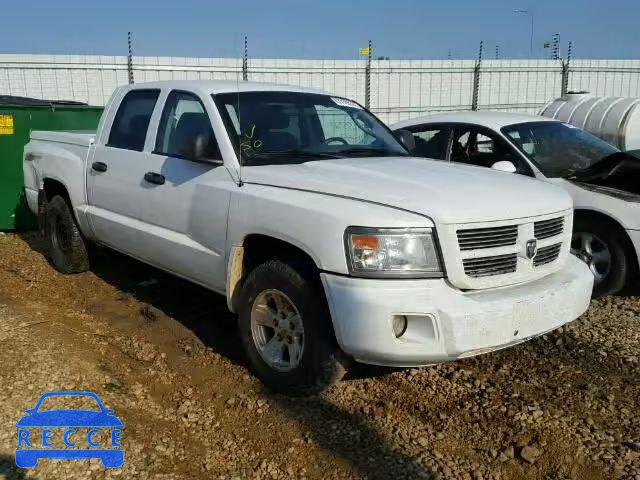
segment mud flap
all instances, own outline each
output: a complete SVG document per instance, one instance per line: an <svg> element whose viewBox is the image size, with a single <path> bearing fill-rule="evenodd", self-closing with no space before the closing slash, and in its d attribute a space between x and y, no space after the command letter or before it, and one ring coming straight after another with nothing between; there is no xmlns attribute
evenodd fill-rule
<svg viewBox="0 0 640 480"><path fill-rule="evenodd" d="M45 214L47 202L46 192L41 188L38 193L38 228L42 236L44 236L45 222Z"/></svg>

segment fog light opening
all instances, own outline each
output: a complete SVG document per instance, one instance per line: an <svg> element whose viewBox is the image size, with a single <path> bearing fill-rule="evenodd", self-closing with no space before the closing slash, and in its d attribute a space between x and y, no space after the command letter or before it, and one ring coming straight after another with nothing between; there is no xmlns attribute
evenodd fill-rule
<svg viewBox="0 0 640 480"><path fill-rule="evenodd" d="M408 324L408 318L404 315L394 315L392 323L393 332L396 338L400 338L406 332Z"/></svg>

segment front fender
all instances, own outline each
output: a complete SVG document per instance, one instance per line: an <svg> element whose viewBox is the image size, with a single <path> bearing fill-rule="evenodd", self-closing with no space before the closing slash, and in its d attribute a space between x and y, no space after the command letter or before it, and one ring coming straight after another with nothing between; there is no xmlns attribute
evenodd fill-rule
<svg viewBox="0 0 640 480"><path fill-rule="evenodd" d="M227 251L231 251L233 246L241 245L244 238L251 234L259 234L269 236L291 244L305 252L310 256L321 271L343 274L349 274L344 247L344 232L348 226L360 226L394 228L433 227L433 222L424 216L387 206L336 196L269 186L246 184L233 197L230 206Z"/></svg>

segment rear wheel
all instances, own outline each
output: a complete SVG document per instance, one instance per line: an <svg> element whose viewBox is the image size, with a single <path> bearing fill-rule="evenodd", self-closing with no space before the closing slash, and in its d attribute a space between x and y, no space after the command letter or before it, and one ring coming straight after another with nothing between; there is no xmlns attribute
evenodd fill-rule
<svg viewBox="0 0 640 480"><path fill-rule="evenodd" d="M323 293L312 280L301 273L303 269L279 260L270 260L255 268L249 275L241 292L239 308L239 329L243 345L252 369L264 384L276 391L293 396L303 396L317 394L327 389L342 378L346 370L344 357L337 344L333 333L331 320Z"/></svg>
<svg viewBox="0 0 640 480"><path fill-rule="evenodd" d="M593 298L617 293L624 288L632 270L632 265L625 247L625 240L620 232L613 228L609 224L599 221L577 217L574 224L574 230L571 247L572 253L585 262L594 276Z"/></svg>
<svg viewBox="0 0 640 480"><path fill-rule="evenodd" d="M85 242L66 201L62 196L56 195L46 205L44 224L44 233L48 248L49 256L52 265L60 272L65 274L80 273L89 269L89 259Z"/></svg>

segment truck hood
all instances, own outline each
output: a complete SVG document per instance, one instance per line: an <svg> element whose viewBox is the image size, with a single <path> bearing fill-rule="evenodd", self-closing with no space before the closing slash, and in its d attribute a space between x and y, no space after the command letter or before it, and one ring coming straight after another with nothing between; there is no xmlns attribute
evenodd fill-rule
<svg viewBox="0 0 640 480"><path fill-rule="evenodd" d="M244 182L345 197L389 206L423 215L440 224L482 222L523 218L557 212L572 208L572 200L568 193L555 186L519 175L496 171L486 168L468 166L420 158L398 157L375 157L371 158L331 159L292 164L243 167L242 176Z"/></svg>

